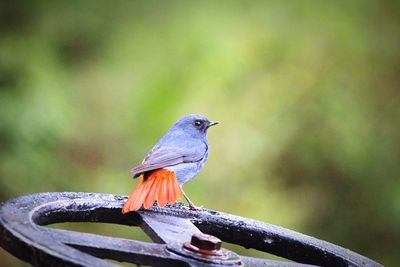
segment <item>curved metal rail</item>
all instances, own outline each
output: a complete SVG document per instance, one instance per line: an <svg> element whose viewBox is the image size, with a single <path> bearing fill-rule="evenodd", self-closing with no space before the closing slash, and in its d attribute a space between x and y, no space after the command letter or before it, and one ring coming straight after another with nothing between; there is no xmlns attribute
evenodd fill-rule
<svg viewBox="0 0 400 267"><path fill-rule="evenodd" d="M121 215L121 209L126 197L108 194L63 192L65 193L41 193L24 196L3 203L0 208L0 245L15 256L36 266L117 266L102 259L112 259L117 261L156 266L304 266L311 264L325 266L383 266L370 259L338 246L280 227L245 218L206 209L194 211L180 203L164 208L153 207L152 209ZM193 235L201 232L215 236L227 242L270 253L295 261L294 263L242 256L223 248L224 257L203 256L186 250L182 244L189 242ZM155 243L146 242L50 228L44 225L62 222L102 222L141 227Z"/></svg>

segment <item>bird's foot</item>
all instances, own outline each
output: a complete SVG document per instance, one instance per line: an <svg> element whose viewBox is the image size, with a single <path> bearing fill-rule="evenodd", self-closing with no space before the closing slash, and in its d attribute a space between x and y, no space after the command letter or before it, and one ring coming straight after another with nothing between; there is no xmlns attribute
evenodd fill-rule
<svg viewBox="0 0 400 267"><path fill-rule="evenodd" d="M189 204L189 208L192 210L202 210L203 209L203 205L199 206L195 206L194 204Z"/></svg>

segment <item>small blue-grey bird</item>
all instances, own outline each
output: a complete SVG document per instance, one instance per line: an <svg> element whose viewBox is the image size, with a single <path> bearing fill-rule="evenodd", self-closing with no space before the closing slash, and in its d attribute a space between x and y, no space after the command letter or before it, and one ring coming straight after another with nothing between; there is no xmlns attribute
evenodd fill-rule
<svg viewBox="0 0 400 267"><path fill-rule="evenodd" d="M139 210L142 206L146 209L151 208L156 200L159 206L163 207L168 203L172 204L184 196L192 209L198 209L187 196L182 189L182 185L195 177L200 172L208 158L209 152L209 146L207 138L207 132L208 128L219 123L218 121L210 121L202 115L189 115L182 118L165 134L148 154L140 165L131 169L130 172L134 178L141 176L141 180L129 197L122 210L122 213Z"/></svg>

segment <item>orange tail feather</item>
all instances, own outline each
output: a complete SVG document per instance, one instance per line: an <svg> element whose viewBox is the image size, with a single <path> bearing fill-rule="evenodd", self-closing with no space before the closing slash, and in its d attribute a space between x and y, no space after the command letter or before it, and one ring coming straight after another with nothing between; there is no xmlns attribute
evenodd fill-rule
<svg viewBox="0 0 400 267"><path fill-rule="evenodd" d="M169 181L167 185L168 187L168 202L171 203L175 202L176 197L174 189L173 178L174 177L169 176Z"/></svg>
<svg viewBox="0 0 400 267"><path fill-rule="evenodd" d="M168 176L164 177L162 178L164 179L160 179L160 184L158 192L157 199L158 204L160 207L164 207L167 203L168 202L167 187L167 182Z"/></svg>
<svg viewBox="0 0 400 267"><path fill-rule="evenodd" d="M154 181L152 185L149 190L148 194L147 194L145 199L144 202L144 208L147 209L153 206L154 200L155 200L157 191L156 191L159 181L158 179L154 179Z"/></svg>
<svg viewBox="0 0 400 267"><path fill-rule="evenodd" d="M137 186L133 191L126 202L122 210L122 213L126 213L131 211L135 211L141 208L142 204L146 210L147 209L153 206L156 199L159 206L164 207L168 203L175 203L177 199L182 197L183 195L175 174L175 172L164 169L159 169L146 174L145 177L142 176L141 180Z"/></svg>
<svg viewBox="0 0 400 267"><path fill-rule="evenodd" d="M126 201L122 210L122 213L126 213L130 211L131 210L135 210L131 208L133 205L136 198L132 196L137 196L141 194L141 192L143 189L144 188L143 183L143 177L141 177L141 179L139 183L135 189L133 191L127 201Z"/></svg>

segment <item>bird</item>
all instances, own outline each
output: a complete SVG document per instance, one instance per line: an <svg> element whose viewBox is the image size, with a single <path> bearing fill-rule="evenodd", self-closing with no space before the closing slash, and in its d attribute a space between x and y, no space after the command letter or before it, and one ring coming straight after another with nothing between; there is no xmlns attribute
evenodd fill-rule
<svg viewBox="0 0 400 267"><path fill-rule="evenodd" d="M202 169L208 159L210 148L207 137L207 131L210 127L218 124L218 121L211 121L202 115L192 114L179 119L156 144L147 155L144 159L141 164L129 170L134 179L140 177L140 182L129 196L122 209L122 213L126 213L139 210L141 208L147 209L152 208L156 200L159 207L165 207L168 203L173 204L183 196L187 201L191 209L197 210L201 208L194 205L182 188L182 185L196 177Z"/></svg>

